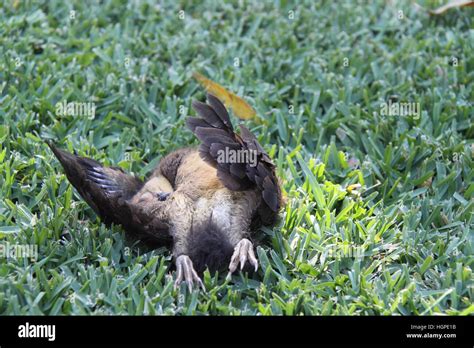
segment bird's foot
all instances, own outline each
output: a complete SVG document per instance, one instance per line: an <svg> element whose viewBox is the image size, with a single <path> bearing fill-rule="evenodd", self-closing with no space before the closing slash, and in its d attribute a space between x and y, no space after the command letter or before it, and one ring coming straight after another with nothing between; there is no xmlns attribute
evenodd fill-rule
<svg viewBox="0 0 474 348"><path fill-rule="evenodd" d="M197 282L200 287L205 290L204 284L193 267L193 264L189 256L185 255L181 255L177 257L175 262L176 266L176 271L177 273L176 280L174 284L174 288L177 289L182 281L186 281L189 291L192 292L194 282Z"/></svg>
<svg viewBox="0 0 474 348"><path fill-rule="evenodd" d="M236 271L236 270L240 261L240 270L242 270L248 260L254 267L256 272L258 268L258 262L255 256L253 249L253 244L249 240L244 238L235 246L234 250L229 267L229 275Z"/></svg>

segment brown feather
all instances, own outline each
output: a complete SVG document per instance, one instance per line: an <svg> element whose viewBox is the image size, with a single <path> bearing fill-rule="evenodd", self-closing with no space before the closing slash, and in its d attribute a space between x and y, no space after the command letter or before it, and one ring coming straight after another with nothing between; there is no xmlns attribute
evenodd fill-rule
<svg viewBox="0 0 474 348"><path fill-rule="evenodd" d="M166 224L154 224L157 226L151 235L147 226L144 226L141 221L137 221L135 214L141 208L130 204L129 200L143 187L144 183L133 176L125 173L121 168L113 167L104 167L98 162L89 158L80 157L59 149L53 143L47 143L64 168L67 178L93 210L98 214L105 224L109 225L113 223L122 225L128 232L136 237L149 240L153 244L157 243L160 245L169 243L169 237Z"/></svg>
<svg viewBox="0 0 474 348"><path fill-rule="evenodd" d="M267 207L276 213L280 208L281 193L274 169L275 167L270 158L253 134L245 126L240 125L241 135L235 134L227 111L222 103L215 97L208 93L208 104L193 101L193 107L201 118L189 118L188 126L202 143L199 148L199 153L202 159L217 169L217 176L228 189L236 191L247 189L255 185L260 191ZM220 152L226 150L255 152L258 166L254 167L249 163L218 163Z"/></svg>

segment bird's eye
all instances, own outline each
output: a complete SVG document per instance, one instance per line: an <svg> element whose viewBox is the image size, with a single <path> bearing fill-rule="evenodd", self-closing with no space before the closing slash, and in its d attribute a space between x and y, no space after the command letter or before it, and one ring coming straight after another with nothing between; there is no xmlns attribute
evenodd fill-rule
<svg viewBox="0 0 474 348"><path fill-rule="evenodd" d="M164 192L159 192L155 193L156 196L159 201L164 201L169 197L170 193Z"/></svg>

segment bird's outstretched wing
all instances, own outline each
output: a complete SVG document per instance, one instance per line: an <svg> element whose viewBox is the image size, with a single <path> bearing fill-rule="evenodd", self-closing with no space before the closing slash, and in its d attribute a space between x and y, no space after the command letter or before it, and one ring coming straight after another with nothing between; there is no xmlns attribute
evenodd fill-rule
<svg viewBox="0 0 474 348"><path fill-rule="evenodd" d="M64 168L67 177L70 182L77 190L90 207L97 213L104 223L108 225L113 223L122 225L126 231L146 242L156 242L158 243L167 241L167 226L163 226L163 231L152 231L156 233L151 233L145 224L137 220L137 212L141 208L130 203L130 199L143 187L144 183L137 178L124 172L121 168L115 167L105 167L93 159L77 156L57 148L54 144L48 142L49 146Z"/></svg>
<svg viewBox="0 0 474 348"><path fill-rule="evenodd" d="M281 205L281 190L275 172L275 167L268 155L253 134L244 126L240 124L240 135L235 133L226 108L218 98L208 93L208 104L197 101L192 102L193 107L200 117L187 117L186 124L202 143L199 148L199 152L202 159L217 169L217 174L224 186L231 190L240 191L256 187L260 190L265 204L272 212L278 212Z"/></svg>

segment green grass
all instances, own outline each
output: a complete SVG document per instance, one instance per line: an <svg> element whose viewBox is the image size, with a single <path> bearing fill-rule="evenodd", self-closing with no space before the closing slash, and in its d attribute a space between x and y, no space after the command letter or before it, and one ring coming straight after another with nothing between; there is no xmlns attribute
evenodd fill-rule
<svg viewBox="0 0 474 348"><path fill-rule="evenodd" d="M474 32L471 25L473 9L455 9L435 18L415 8L410 1L380 1L354 6L352 1L310 1L298 5L285 1L266 2L265 6L244 1L244 7L214 2L155 5L151 0L127 5L122 1L107 0L100 6L75 0L74 4L15 2L0 5L0 243L38 245L39 258L35 261L27 258L0 258L0 314L147 314L346 315L469 314L474 312L473 297L473 122ZM246 121L276 162L288 202L277 227L258 231L260 271L251 278L238 274L228 283L224 275L204 274L207 292L173 291L169 250L144 251L127 243L121 227L106 228L73 189L42 139L55 139L62 147L145 176L165 153L198 142L183 125L193 99L204 100L204 90L191 77L196 70L242 96L256 109L261 121ZM96 118L57 115L55 104L61 100L97 103ZM391 101L420 103L420 117L381 115L381 103ZM423 6L434 7L441 2L419 1ZM295 20L287 18L290 10L295 11ZM185 20L179 18L179 10L184 9ZM361 184L356 191L347 186Z"/></svg>

